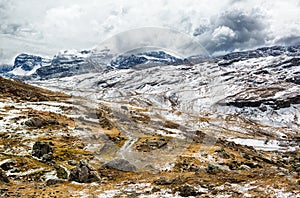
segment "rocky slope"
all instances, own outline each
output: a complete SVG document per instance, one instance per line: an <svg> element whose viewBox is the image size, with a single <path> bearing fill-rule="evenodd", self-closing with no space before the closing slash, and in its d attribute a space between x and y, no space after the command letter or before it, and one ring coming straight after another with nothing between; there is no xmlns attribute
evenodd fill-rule
<svg viewBox="0 0 300 198"><path fill-rule="evenodd" d="M184 197L297 197L300 192L299 167L300 163L299 134L299 46L264 48L248 52L234 53L221 57L208 59L193 57L186 63L167 65L131 65L125 69L99 69L97 73L86 73L57 79L55 72L42 80L34 80L30 78L29 83L52 90L48 91L18 82L1 78L0 138L1 196L46 197ZM66 62L59 62L55 71L65 67ZM52 91L58 91L69 94L68 96ZM123 55L119 60L126 60Z"/></svg>

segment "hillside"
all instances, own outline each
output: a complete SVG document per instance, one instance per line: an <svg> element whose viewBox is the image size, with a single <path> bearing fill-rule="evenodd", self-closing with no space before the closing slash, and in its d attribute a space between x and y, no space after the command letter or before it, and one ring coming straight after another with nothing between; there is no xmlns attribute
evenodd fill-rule
<svg viewBox="0 0 300 198"><path fill-rule="evenodd" d="M97 73L77 73L71 76L57 78L53 75L44 79L22 79L33 85L0 77L0 194L4 197L189 197L297 197L300 191L299 106L299 56L297 51L291 54L284 48L283 52L274 55L274 50L283 50L274 48L262 54L257 50L257 56L250 56L251 53L231 54L218 58L195 60L185 63L134 68L102 70ZM54 71L62 71L58 67Z"/></svg>

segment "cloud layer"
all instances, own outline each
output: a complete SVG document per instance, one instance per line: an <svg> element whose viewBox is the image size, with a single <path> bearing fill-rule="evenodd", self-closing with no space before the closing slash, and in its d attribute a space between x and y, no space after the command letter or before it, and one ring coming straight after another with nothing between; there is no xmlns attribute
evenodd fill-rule
<svg viewBox="0 0 300 198"><path fill-rule="evenodd" d="M42 3L38 0L21 1L17 0L0 0L0 63L11 61L16 54L24 52L51 56L61 49L85 49L94 47L103 41L118 33L132 29L144 27L164 27L185 33L198 40L211 54L253 48L261 46L280 44L300 44L300 0L288 0L284 1L278 0L271 1L263 0L226 0L222 1L216 0L203 0L199 1L189 0L176 0L172 1L162 0L150 0L142 2L138 0L123 1L75 0L64 0L58 1L46 0Z"/></svg>

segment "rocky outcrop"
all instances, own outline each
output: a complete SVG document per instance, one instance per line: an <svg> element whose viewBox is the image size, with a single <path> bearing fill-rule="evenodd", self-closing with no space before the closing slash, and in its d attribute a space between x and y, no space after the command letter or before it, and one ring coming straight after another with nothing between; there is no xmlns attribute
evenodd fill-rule
<svg viewBox="0 0 300 198"><path fill-rule="evenodd" d="M204 194L196 190L196 188L192 186L188 185L184 185L180 187L179 186L178 191L180 196L185 197L189 197L191 196L194 197L202 194Z"/></svg>
<svg viewBox="0 0 300 198"><path fill-rule="evenodd" d="M31 118L23 123L25 124L25 125L29 127L40 128L47 125L47 121L40 117L35 117Z"/></svg>
<svg viewBox="0 0 300 198"><path fill-rule="evenodd" d="M155 139L147 139L136 146L136 148L138 151L149 152L149 151L159 149L165 147L167 144L167 140L164 138L159 138Z"/></svg>
<svg viewBox="0 0 300 198"><path fill-rule="evenodd" d="M50 161L53 157L53 150L49 143L45 142L39 142L39 141L37 142L33 145L32 156L36 157L44 161Z"/></svg>
<svg viewBox="0 0 300 198"><path fill-rule="evenodd" d="M10 182L5 172L1 169L0 170L0 184L6 184L10 183Z"/></svg>
<svg viewBox="0 0 300 198"><path fill-rule="evenodd" d="M14 68L20 67L21 69L25 71L29 71L33 69L36 66L41 66L42 62L43 62L43 58L39 56L24 54L19 54L15 59L14 64Z"/></svg>
<svg viewBox="0 0 300 198"><path fill-rule="evenodd" d="M58 178L63 179L68 179L68 172L66 168L61 165L55 164L54 167L56 170L56 174Z"/></svg>
<svg viewBox="0 0 300 198"><path fill-rule="evenodd" d="M85 160L81 160L79 164L74 168L71 170L69 178L70 181L75 181L81 183L87 183L99 181L101 180L99 175L98 174L96 170L89 165L87 163Z"/></svg>
<svg viewBox="0 0 300 198"><path fill-rule="evenodd" d="M104 165L105 168L114 169L126 172L135 172L137 170L136 166L135 166L128 161L124 159L116 159L114 160L113 160L109 162Z"/></svg>

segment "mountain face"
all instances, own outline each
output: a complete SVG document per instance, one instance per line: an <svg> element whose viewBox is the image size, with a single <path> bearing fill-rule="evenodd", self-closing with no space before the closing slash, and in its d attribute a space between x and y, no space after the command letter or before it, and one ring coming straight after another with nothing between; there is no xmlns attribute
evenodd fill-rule
<svg viewBox="0 0 300 198"><path fill-rule="evenodd" d="M52 59L48 59L33 55L23 54L18 55L16 58L13 66L4 66L0 67L2 75L22 80L39 79L41 80L53 78L70 76L93 72L106 71L114 68L121 69L126 69L138 65L145 65L152 66L160 64L180 64L184 63L184 59L177 58L162 51L139 53L135 55L120 55L115 58L107 50L97 51L91 51L85 50L80 52L72 51L65 51L55 55Z"/></svg>
<svg viewBox="0 0 300 198"><path fill-rule="evenodd" d="M110 65L116 68L123 69L127 69L137 65L150 65L152 66L157 65L161 65L165 64L174 65L185 64L184 59L178 58L175 57L162 51L155 52L154 50L153 52L148 52L135 54L127 55L121 55L111 61ZM187 59L186 62L188 62Z"/></svg>
<svg viewBox="0 0 300 198"><path fill-rule="evenodd" d="M194 57L178 58L163 51L154 51L125 55L119 55L115 57L106 50L99 51L95 50L71 51L67 51L67 50L56 55L51 59L33 55L23 54L18 55L16 58L13 66L7 65L0 65L0 73L5 76L11 77L22 80L37 79L43 80L44 79L49 79L59 77L64 77L93 72L108 71L115 68L120 69L127 69L133 67L139 67L143 68L147 67L167 65L186 65L199 63L208 58L209 57ZM278 46L273 47L267 47L249 51L231 53L217 58L217 60L223 60L218 63L221 66L229 65L235 62L247 59L271 56L275 57L283 55L291 56L299 56L300 52L299 46L292 46L288 47ZM292 61L300 62L297 58Z"/></svg>
<svg viewBox="0 0 300 198"><path fill-rule="evenodd" d="M3 195L17 196L19 192L29 197L35 192L51 196L66 197L91 195L101 197L125 196L186 197L206 196L211 197L237 197L243 195L252 196L297 197L299 193L300 139L300 81L300 46L282 47L278 46L243 52L236 52L218 57L189 57L182 59L160 51L113 56L108 50L100 51L65 51L50 59L24 54L17 57L14 66L2 66L3 75L10 76L52 91L35 88L15 80L0 78L0 133L0 183L11 183ZM274 186L274 179L279 182ZM55 90L65 94L58 94Z"/></svg>
<svg viewBox="0 0 300 198"><path fill-rule="evenodd" d="M300 97L299 92L300 64L299 60L300 46L293 46L289 47L272 47L243 52L237 52L214 58L188 58L184 60L176 58L163 52L153 52L127 56L123 55L109 61L109 66L114 66L113 70L100 71L96 73L87 73L64 78L58 78L30 82L37 85L65 92L77 96L82 96L107 102L113 104L111 108L118 112L118 103L131 104L149 109L147 114L164 116L155 109L178 112L182 113L182 116L169 114L181 120L179 124L183 126L189 126L191 130L196 130L199 126L192 126L189 120L184 116L211 115L222 117L234 116L235 124L228 124L225 120L219 121L218 126L232 130L232 138L237 132L248 138L252 138L258 133L242 127L243 123L240 119L248 119L257 124L264 126L261 133L273 137L285 138L281 141L294 141L292 137L298 134L299 112ZM280 127L288 127L288 130L281 130ZM158 65L151 65L150 63L158 62ZM276 126L276 132L271 128ZM152 67L143 66L148 64ZM152 119L162 119L157 117Z"/></svg>

